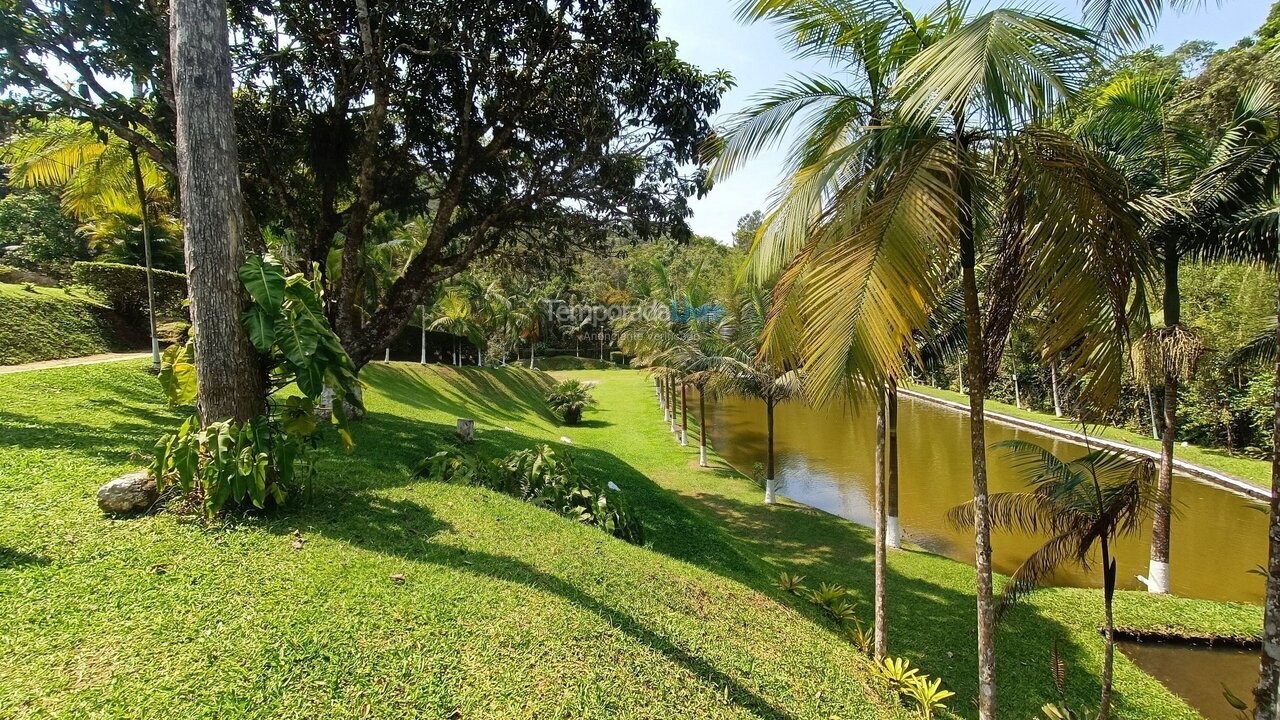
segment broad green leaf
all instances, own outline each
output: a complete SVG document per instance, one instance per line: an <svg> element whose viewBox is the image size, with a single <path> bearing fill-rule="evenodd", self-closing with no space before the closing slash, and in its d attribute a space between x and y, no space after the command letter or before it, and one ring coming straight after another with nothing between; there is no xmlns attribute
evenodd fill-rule
<svg viewBox="0 0 1280 720"><path fill-rule="evenodd" d="M292 396L287 399L282 412L283 416L281 426L286 433L300 437L309 437L315 433L317 426L314 403L308 398Z"/></svg>
<svg viewBox="0 0 1280 720"><path fill-rule="evenodd" d="M270 253L262 256L249 256L240 268L239 277L253 299L255 304L263 309L269 317L273 317L280 311L285 295L285 278L280 265Z"/></svg>
<svg viewBox="0 0 1280 720"><path fill-rule="evenodd" d="M293 367L298 387L300 391L310 398L320 397L324 387L324 371L318 362L312 362L304 365Z"/></svg>
<svg viewBox="0 0 1280 720"><path fill-rule="evenodd" d="M194 403L197 395L196 371L192 358L192 342L181 345L176 344L167 348L162 355L159 380L166 395L172 405L188 405Z"/></svg>
<svg viewBox="0 0 1280 720"><path fill-rule="evenodd" d="M294 313L292 306L289 311L283 314L277 319L275 327L276 341L281 351L290 362L300 367L310 364L312 356L316 351L320 335L305 315Z"/></svg>
<svg viewBox="0 0 1280 720"><path fill-rule="evenodd" d="M254 346L260 353L269 353L276 340L275 321L261 305L253 304L246 309L241 317L241 323L245 327Z"/></svg>

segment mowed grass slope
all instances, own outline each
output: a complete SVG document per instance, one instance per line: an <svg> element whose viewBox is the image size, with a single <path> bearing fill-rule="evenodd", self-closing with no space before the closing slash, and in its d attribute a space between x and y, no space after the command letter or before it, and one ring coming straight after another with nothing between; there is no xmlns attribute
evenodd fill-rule
<svg viewBox="0 0 1280 720"><path fill-rule="evenodd" d="M35 287L28 289L20 285L0 283L0 366L45 360L66 358L131 349L130 344L120 338L106 307L58 289Z"/></svg>
<svg viewBox="0 0 1280 720"><path fill-rule="evenodd" d="M601 388L604 411L588 415L592 433L614 428L611 447L579 449L579 463L592 471L608 473L644 512L654 549L632 546L538 508L487 491L418 481L410 473L464 414L478 419L481 450L497 452L565 434L541 407L547 376L516 370L490 372L409 366L373 367L367 372L369 417L356 428L357 454L328 457L312 498L291 512L206 526L171 514L116 521L102 516L93 501L98 484L142 463L134 456L177 417L163 405L143 362L17 373L0 379L0 702L0 718L57 717L696 718L889 718L906 716L873 688L865 662L825 624L770 595L763 563L621 457L635 438L654 435L643 455L655 462L682 461L682 452L656 443L658 433L614 423L649 422L645 408L622 407L643 381L629 372Z"/></svg>
<svg viewBox="0 0 1280 720"><path fill-rule="evenodd" d="M0 716L361 717L634 717L889 718L903 713L885 699L862 657L805 603L774 588L778 571L803 573L809 585L836 581L852 589L864 620L870 619L872 549L867 529L799 505L762 506L760 488L723 464L701 470L695 444L682 449L665 429L650 381L636 371L594 369L553 374L595 381L599 404L578 428L561 428L540 401L551 378L542 373L373 364L364 372L370 416L356 429L357 454L328 456L313 498L287 513L203 527L170 514L124 521L104 519L93 504L99 483L140 463L130 457L176 417L163 407L142 362L17 374L0 380L0 597L7 612L0 626ZM460 415L477 419L478 452L494 454L569 437L580 468L613 480L645 519L648 547L635 547L509 498L474 489L423 482L410 475L418 460L442 446ZM958 692L951 708L972 718L975 687L973 569L941 557L910 551L890 554L890 648ZM1102 653L1100 596L1093 590L1050 590L1018 606L1000 629L1001 714L1028 719L1055 696L1047 662L1055 638L1072 668L1069 693L1077 704L1094 705ZM1261 623L1258 608L1132 595L1119 598L1118 621L1134 628L1254 635ZM1195 718L1194 711L1119 655L1116 718Z"/></svg>

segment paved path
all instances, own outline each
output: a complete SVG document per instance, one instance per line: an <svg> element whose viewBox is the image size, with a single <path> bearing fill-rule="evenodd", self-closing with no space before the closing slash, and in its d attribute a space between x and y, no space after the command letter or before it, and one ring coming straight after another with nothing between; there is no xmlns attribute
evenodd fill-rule
<svg viewBox="0 0 1280 720"><path fill-rule="evenodd" d="M5 366L0 366L0 375L5 374L70 366L94 364L149 358L151 356L149 352L134 352L132 353L109 353L71 358L52 360Z"/></svg>
<svg viewBox="0 0 1280 720"><path fill-rule="evenodd" d="M1092 436L1087 437L1080 433L1025 419L987 410L984 415L988 420L1053 437L1082 444L1087 440L1092 446L1101 446L1120 451L1128 455L1159 460L1160 452L1111 440ZM1175 455L1174 464L1177 470L1190 477L1256 499L1266 501L1270 499L1269 491L1246 481L1213 469L1179 460ZM936 404L967 414L969 405L902 388L900 394L919 400Z"/></svg>

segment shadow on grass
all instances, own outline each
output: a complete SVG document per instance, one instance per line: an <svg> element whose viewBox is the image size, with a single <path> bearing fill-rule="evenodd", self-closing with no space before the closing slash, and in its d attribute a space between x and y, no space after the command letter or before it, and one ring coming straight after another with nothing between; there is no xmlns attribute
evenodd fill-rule
<svg viewBox="0 0 1280 720"><path fill-rule="evenodd" d="M393 400L418 409L432 410L459 417L473 417L481 413L504 420L519 422L533 415L554 424L559 420L546 406L545 396L554 382L549 376L512 368L491 369L471 367L430 366L432 371L449 384L447 391L441 392L439 387L430 384L416 366L393 366L379 366L378 372L364 373L360 379L370 388ZM495 398L509 399L508 403L495 402Z"/></svg>
<svg viewBox="0 0 1280 720"><path fill-rule="evenodd" d="M0 569L15 569L27 566L47 566L52 563L46 556L29 553L9 547L0 546Z"/></svg>

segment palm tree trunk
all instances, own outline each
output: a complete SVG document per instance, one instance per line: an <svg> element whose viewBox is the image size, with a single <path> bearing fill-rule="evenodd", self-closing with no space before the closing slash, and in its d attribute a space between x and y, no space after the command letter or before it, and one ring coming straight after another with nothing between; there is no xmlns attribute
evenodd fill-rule
<svg viewBox="0 0 1280 720"><path fill-rule="evenodd" d="M425 307L419 309L422 313L420 348L420 364L425 366L427 363L427 322L426 320Z"/></svg>
<svg viewBox="0 0 1280 720"><path fill-rule="evenodd" d="M1255 694L1255 720L1276 720L1280 686L1280 351L1276 363L1276 384L1273 396L1273 449L1269 531L1269 546L1259 682ZM1276 349L1280 350L1280 325L1276 325ZM1278 285L1277 306L1277 315L1280 316L1280 285Z"/></svg>
<svg viewBox="0 0 1280 720"><path fill-rule="evenodd" d="M1164 402L1162 446L1152 533L1152 542L1147 586L1150 593L1166 594L1170 591L1169 563L1171 539L1172 483L1174 448L1176 437L1176 411L1178 399L1178 378L1172 373L1166 372L1164 386Z"/></svg>
<svg viewBox="0 0 1280 720"><path fill-rule="evenodd" d="M129 149L131 156L135 188L140 206L140 213L144 252L144 259L146 275L147 301L152 358L153 372L158 373L161 368L161 363L154 298L154 274L151 249L150 220L146 191L141 171L137 147L130 144Z"/></svg>
<svg viewBox="0 0 1280 720"><path fill-rule="evenodd" d="M1151 429L1153 439L1160 440L1160 435L1155 404L1154 393L1152 388L1149 384L1146 389Z"/></svg>
<svg viewBox="0 0 1280 720"><path fill-rule="evenodd" d="M1015 404L1016 408L1021 409L1022 407L1020 397L1020 391L1018 374L1015 370L1012 374L1012 378L1015 395Z"/></svg>
<svg viewBox="0 0 1280 720"><path fill-rule="evenodd" d="M687 446L688 417L687 396L686 384L682 381L680 385L681 417L681 422L680 445Z"/></svg>
<svg viewBox="0 0 1280 720"><path fill-rule="evenodd" d="M898 399L896 383L889 383L887 395L888 451L886 498L887 523L886 528L886 545L892 549L901 549L901 533L899 513L898 462Z"/></svg>
<svg viewBox="0 0 1280 720"><path fill-rule="evenodd" d="M534 371L535 367L535 342L533 337L531 335L530 340L530 354L529 369Z"/></svg>
<svg viewBox="0 0 1280 720"><path fill-rule="evenodd" d="M391 363L391 348L388 346L385 350L384 359L384 363Z"/></svg>
<svg viewBox="0 0 1280 720"><path fill-rule="evenodd" d="M669 393L671 409L669 424L669 430L674 436L677 432L677 426L678 408L676 402L676 379L674 373L669 379Z"/></svg>
<svg viewBox="0 0 1280 720"><path fill-rule="evenodd" d="M1056 358L1050 363L1051 377L1051 382L1053 403L1055 416L1060 418L1063 414L1060 399L1057 366L1057 359Z"/></svg>
<svg viewBox="0 0 1280 720"><path fill-rule="evenodd" d="M974 511L978 659L979 681L978 707L980 720L995 720L997 711L995 676L995 606L993 588L986 455L984 402L986 389L981 311L975 271L976 258L975 225L972 179L962 169L958 184L960 227L960 248L966 321L966 344L969 381L971 453Z"/></svg>
<svg viewBox="0 0 1280 720"><path fill-rule="evenodd" d="M1105 534L1101 541L1101 549L1104 578L1104 597L1105 619L1104 635L1105 647L1104 663L1102 675L1102 689L1097 720L1108 720L1111 703L1115 645L1115 635L1113 602L1116 585L1116 565L1110 554L1109 544Z"/></svg>
<svg viewBox="0 0 1280 720"><path fill-rule="evenodd" d="M1148 586L1150 593L1169 593L1169 564L1171 537L1172 477L1177 424L1176 418L1179 384L1176 374L1166 367L1164 378L1164 395L1162 447L1157 494L1152 533ZM1166 330L1172 331L1180 325L1180 298L1178 282L1178 258L1177 238L1170 233L1165 241L1163 317Z"/></svg>
<svg viewBox="0 0 1280 720"><path fill-rule="evenodd" d="M879 661L887 655L887 628L885 608L886 536L886 514L885 499L886 493L885 458L887 393L883 393L878 404L876 420L874 510L875 514L874 621L874 658Z"/></svg>
<svg viewBox="0 0 1280 720"><path fill-rule="evenodd" d="M699 410L699 444L700 448L699 455L699 467L707 467L707 449L706 430L705 397L704 390L700 385L698 388Z"/></svg>
<svg viewBox="0 0 1280 720"><path fill-rule="evenodd" d="M766 476L765 503L771 505L776 503L775 470L774 439L774 400L770 397L766 400L767 418L767 451Z"/></svg>
<svg viewBox="0 0 1280 720"><path fill-rule="evenodd" d="M226 0L174 0L171 4L171 48L176 103L178 175L185 240L185 254L195 349L199 416L205 424L227 419L243 422L263 413L265 374L240 318L245 295L237 274L244 260L242 205L233 113Z"/></svg>

